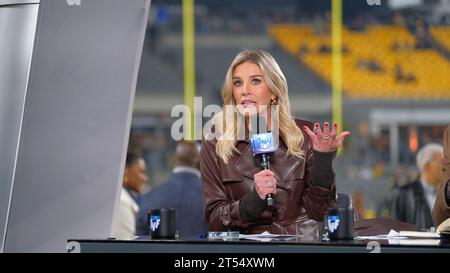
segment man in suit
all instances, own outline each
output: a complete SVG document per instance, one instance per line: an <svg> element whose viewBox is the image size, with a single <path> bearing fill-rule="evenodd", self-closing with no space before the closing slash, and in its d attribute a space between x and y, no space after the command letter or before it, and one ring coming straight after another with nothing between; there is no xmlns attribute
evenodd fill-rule
<svg viewBox="0 0 450 273"><path fill-rule="evenodd" d="M417 164L420 174L419 178L415 181L397 189L393 196L391 208L390 212L392 217L398 220L416 225L418 229L428 229L433 226L431 211L434 205L436 198L436 190L440 182L442 171L441 167L443 159L443 147L439 144L430 143L422 147L419 151L416 158Z"/></svg>
<svg viewBox="0 0 450 273"><path fill-rule="evenodd" d="M136 223L136 231L137 235L149 235L147 214L150 209L169 208L174 208L176 217L176 228L181 238L196 236L207 231L204 214L204 208L202 196L199 166L200 158L199 146L192 142L183 141L178 143L175 153L175 166L171 174L166 181L141 197L141 204Z"/></svg>
<svg viewBox="0 0 450 273"><path fill-rule="evenodd" d="M448 218L450 217L450 126L448 126L445 131L443 140L444 146L444 157L442 165L443 173L438 191L437 192L437 196L432 215L433 219L433 222L436 227Z"/></svg>

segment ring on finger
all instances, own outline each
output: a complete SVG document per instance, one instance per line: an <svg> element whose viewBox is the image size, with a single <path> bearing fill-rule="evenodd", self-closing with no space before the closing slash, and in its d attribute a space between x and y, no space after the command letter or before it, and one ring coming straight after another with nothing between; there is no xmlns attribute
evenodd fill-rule
<svg viewBox="0 0 450 273"><path fill-rule="evenodd" d="M329 139L329 135L323 135L323 139Z"/></svg>

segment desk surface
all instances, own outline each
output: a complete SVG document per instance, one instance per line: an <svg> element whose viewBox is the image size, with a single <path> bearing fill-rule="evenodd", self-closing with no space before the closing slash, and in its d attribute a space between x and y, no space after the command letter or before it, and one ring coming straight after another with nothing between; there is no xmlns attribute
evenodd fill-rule
<svg viewBox="0 0 450 273"><path fill-rule="evenodd" d="M100 239L72 239L68 240L67 248L69 252L81 252L85 253L100 252L105 253L120 252L143 253L306 253L367 253L371 252L392 253L407 253L416 252L439 253L450 253L450 241L447 239L429 241L419 240L408 240L407 245L401 244L391 244L386 240L371 241L363 240L355 240L335 241L303 240L302 238L286 241L276 241L264 242L258 241L237 239L225 240L213 240L193 238L179 239L151 239L148 237L143 236L132 240Z"/></svg>

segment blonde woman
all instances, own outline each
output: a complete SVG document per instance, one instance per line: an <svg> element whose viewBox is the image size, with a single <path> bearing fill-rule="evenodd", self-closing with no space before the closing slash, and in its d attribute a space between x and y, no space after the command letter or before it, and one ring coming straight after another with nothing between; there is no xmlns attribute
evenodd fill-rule
<svg viewBox="0 0 450 273"><path fill-rule="evenodd" d="M330 129L329 123L324 123L323 131L318 124L292 118L287 83L283 74L273 57L264 50L242 50L233 60L226 75L222 90L223 111L215 116L213 132L216 137L205 136L202 144L201 157L201 172L202 186L205 203L206 220L210 231L219 231L236 230L242 233L260 233L265 231L282 234L312 235L317 234L317 221L322 221L325 210L335 205L335 186L332 165L332 156L350 132L343 132L337 137L337 125ZM248 137L254 129L250 125L248 116L264 113L272 113L271 109L277 107L278 127L268 129L278 132L279 137L277 150L270 158L270 170L262 170L253 156ZM241 123L231 121L243 113L247 113L247 122ZM274 197L274 206L268 207L265 198L270 192ZM236 106L239 110L235 115L229 113L230 106ZM274 126L268 114L266 126ZM245 138L240 138L242 129L246 131Z"/></svg>

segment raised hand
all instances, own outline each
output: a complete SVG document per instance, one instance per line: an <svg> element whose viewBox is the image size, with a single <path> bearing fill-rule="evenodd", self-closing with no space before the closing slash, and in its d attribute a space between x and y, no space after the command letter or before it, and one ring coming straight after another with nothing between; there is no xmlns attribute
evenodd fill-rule
<svg viewBox="0 0 450 273"><path fill-rule="evenodd" d="M337 132L337 125L335 122L332 129L330 133L329 123L325 121L323 128L323 132L321 129L319 123L315 123L313 131L310 130L307 126L303 126L304 131L307 133L311 140L313 145L313 149L319 152L332 152L338 149L342 144L344 139L351 133L347 131L342 132L336 140Z"/></svg>

